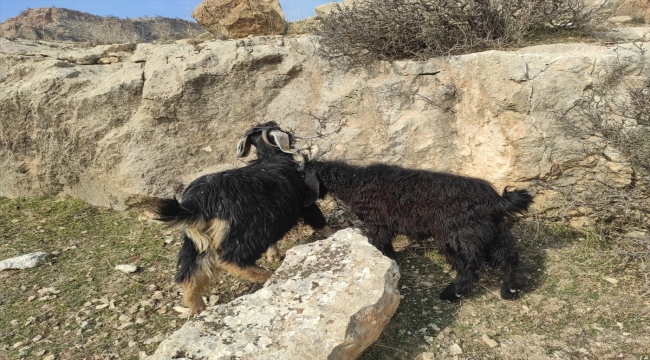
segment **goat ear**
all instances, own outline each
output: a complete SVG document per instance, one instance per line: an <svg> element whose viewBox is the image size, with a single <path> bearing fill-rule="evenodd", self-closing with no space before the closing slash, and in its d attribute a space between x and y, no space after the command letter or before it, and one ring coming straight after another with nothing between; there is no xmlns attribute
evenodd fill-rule
<svg viewBox="0 0 650 360"><path fill-rule="evenodd" d="M285 152L286 153L294 153L291 149L291 144L290 139L288 134L284 132L276 130L271 130L268 134L273 137L275 143L281 151Z"/></svg>
<svg viewBox="0 0 650 360"><path fill-rule="evenodd" d="M318 199L319 195L319 191L320 185L319 181L316 176L315 171L312 170L307 172L304 180L305 182L305 197L303 205L305 208L311 205Z"/></svg>
<svg viewBox="0 0 650 360"><path fill-rule="evenodd" d="M237 146L237 157L245 157L249 155L250 149L251 144L248 141L248 137L246 136L238 141Z"/></svg>

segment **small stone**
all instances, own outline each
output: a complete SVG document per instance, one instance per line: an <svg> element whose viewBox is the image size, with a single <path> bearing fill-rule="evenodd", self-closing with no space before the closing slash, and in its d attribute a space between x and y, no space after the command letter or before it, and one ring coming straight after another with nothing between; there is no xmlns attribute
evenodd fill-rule
<svg viewBox="0 0 650 360"><path fill-rule="evenodd" d="M41 340L42 338L43 340L43 336L39 334L40 335L35 336L31 341L33 342L37 342Z"/></svg>
<svg viewBox="0 0 650 360"><path fill-rule="evenodd" d="M604 280L610 283L615 285L618 284L619 281L615 278L609 277L603 277Z"/></svg>
<svg viewBox="0 0 650 360"><path fill-rule="evenodd" d="M52 354L46 356L42 359L45 360L55 360L55 356Z"/></svg>
<svg viewBox="0 0 650 360"><path fill-rule="evenodd" d="M209 302L208 300L210 306L213 306L217 304L220 298L220 296L218 295L210 295L209 300Z"/></svg>
<svg viewBox="0 0 650 360"><path fill-rule="evenodd" d="M163 295L162 291L157 291L152 295L151 299L154 300L161 300L163 299Z"/></svg>
<svg viewBox="0 0 650 360"><path fill-rule="evenodd" d="M463 352L461 348L457 343L453 343L449 348L449 354L453 356L462 354Z"/></svg>
<svg viewBox="0 0 650 360"><path fill-rule="evenodd" d="M159 287L155 284L150 284L148 287L149 290L151 291L155 291L159 289Z"/></svg>
<svg viewBox="0 0 650 360"><path fill-rule="evenodd" d="M120 325L118 328L120 330L124 329L133 325L134 325L134 323L129 321L127 322L126 322Z"/></svg>
<svg viewBox="0 0 650 360"><path fill-rule="evenodd" d="M162 335L159 334L155 336L144 341L143 343L146 345L147 345L154 343L158 343L165 339L164 338Z"/></svg>
<svg viewBox="0 0 650 360"><path fill-rule="evenodd" d="M416 357L416 360L434 360L435 358L435 354L431 352L426 352L422 353Z"/></svg>
<svg viewBox="0 0 650 360"><path fill-rule="evenodd" d="M39 357L39 356L43 356L46 352L46 350L34 350L36 351L32 352L33 355Z"/></svg>
<svg viewBox="0 0 650 360"><path fill-rule="evenodd" d="M19 351L18 355L22 357L23 356L25 356L31 347L30 346L26 346L19 349Z"/></svg>
<svg viewBox="0 0 650 360"><path fill-rule="evenodd" d="M13 348L16 349L20 347L25 343L21 341L18 342L14 344L13 343Z"/></svg>
<svg viewBox="0 0 650 360"><path fill-rule="evenodd" d="M175 306L174 305L173 310L181 315L185 314L190 312L190 309L185 307L179 306Z"/></svg>
<svg viewBox="0 0 650 360"><path fill-rule="evenodd" d="M39 265L43 263L50 254L45 252L36 252L34 253L27 254L7 259L0 261L0 271L7 269L17 269L21 270L23 269L32 268Z"/></svg>
<svg viewBox="0 0 650 360"><path fill-rule="evenodd" d="M117 270L121 271L125 273L133 273L137 271L138 269L138 267L132 264L123 264L115 266L115 270Z"/></svg>
<svg viewBox="0 0 650 360"><path fill-rule="evenodd" d="M34 323L35 323L36 319L36 317L32 317L34 316L30 317L29 317L26 322L24 326L28 326Z"/></svg>
<svg viewBox="0 0 650 360"><path fill-rule="evenodd" d="M32 301L36 299L36 296L34 295L30 296L27 298L28 303L29 302Z"/></svg>
<svg viewBox="0 0 650 360"><path fill-rule="evenodd" d="M428 343L432 343L434 339L433 337L429 336L424 336L424 340Z"/></svg>
<svg viewBox="0 0 650 360"><path fill-rule="evenodd" d="M38 290L37 293L42 296L46 295L55 294L61 293L59 292L61 291L53 287L49 287Z"/></svg>
<svg viewBox="0 0 650 360"><path fill-rule="evenodd" d="M130 307L128 311L130 314L134 314L138 312L139 307L137 305L133 305L135 306Z"/></svg>
<svg viewBox="0 0 650 360"><path fill-rule="evenodd" d="M491 348L498 346L498 342L497 342L489 337L487 334L485 334L481 336L481 340L485 343Z"/></svg>
<svg viewBox="0 0 650 360"><path fill-rule="evenodd" d="M435 331L440 331L440 329L436 324L432 323L428 324L427 326L431 328Z"/></svg>
<svg viewBox="0 0 650 360"><path fill-rule="evenodd" d="M120 315L118 319L121 322L126 322L131 320L131 317L126 315Z"/></svg>
<svg viewBox="0 0 650 360"><path fill-rule="evenodd" d="M608 21L618 23L623 23L630 22L634 19L632 17L623 15L622 16L618 16L610 17L608 20Z"/></svg>
<svg viewBox="0 0 650 360"><path fill-rule="evenodd" d="M429 287L433 286L433 283L426 281L422 281L424 282L419 283L424 286Z"/></svg>
<svg viewBox="0 0 650 360"><path fill-rule="evenodd" d="M98 305L95 307L97 310L101 310L109 307L109 304L105 303L103 304Z"/></svg>
<svg viewBox="0 0 650 360"><path fill-rule="evenodd" d="M132 348L136 346L138 344L134 341L129 341L128 346L128 347Z"/></svg>
<svg viewBox="0 0 650 360"><path fill-rule="evenodd" d="M11 325L16 326L18 324L18 320L14 320L16 319L10 321L10 323Z"/></svg>
<svg viewBox="0 0 650 360"><path fill-rule="evenodd" d="M212 146L207 146L203 148L202 149L202 150L209 153L213 151L211 147Z"/></svg>

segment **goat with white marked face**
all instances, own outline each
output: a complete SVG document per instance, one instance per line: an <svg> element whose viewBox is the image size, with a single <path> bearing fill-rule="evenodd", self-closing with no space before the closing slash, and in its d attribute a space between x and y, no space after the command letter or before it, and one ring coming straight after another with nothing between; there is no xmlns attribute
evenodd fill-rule
<svg viewBox="0 0 650 360"><path fill-rule="evenodd" d="M432 238L438 250L457 273L456 277L440 294L441 299L452 301L469 292L478 279L477 270L486 265L503 268L504 278L501 288L501 298L513 300L524 285L525 278L519 262L519 255L514 249L514 240L506 223L506 219L527 210L533 199L524 189L511 191L506 188L500 196L488 181L444 173L410 169L380 164L362 167L335 161L310 161L305 166L306 182L312 193L306 200L306 204L329 193L347 204L351 210L368 227L368 236L372 244L390 258L396 255L391 241L397 234L402 234L417 242Z"/></svg>
<svg viewBox="0 0 650 360"><path fill-rule="evenodd" d="M208 288L218 265L232 274L253 281L265 281L270 276L270 272L254 264L268 248L270 256L277 251L275 245L301 218L314 229L324 229L326 221L318 207L312 202L307 204L305 196L304 174L299 170L300 164L294 160L294 155L291 150L292 136L282 131L273 121L250 129L237 144L237 157L243 157L249 154L251 144L256 147L258 159L241 168L200 176L184 189L180 203L176 198L160 200L157 210L159 220L173 224L185 225L183 244L178 257L178 269L175 279L183 288L185 304L195 313L200 313L206 306L201 296Z"/></svg>

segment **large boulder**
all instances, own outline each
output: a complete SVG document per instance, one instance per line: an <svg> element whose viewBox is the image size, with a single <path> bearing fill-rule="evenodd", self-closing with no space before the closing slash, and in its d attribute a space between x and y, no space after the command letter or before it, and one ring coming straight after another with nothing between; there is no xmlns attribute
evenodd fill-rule
<svg viewBox="0 0 650 360"><path fill-rule="evenodd" d="M193 11L192 16L197 22L210 32L216 35L223 35L232 38L243 38L248 36L275 35L284 32L286 25L284 15L278 0L204 0Z"/></svg>
<svg viewBox="0 0 650 360"><path fill-rule="evenodd" d="M185 358L198 360L203 359L353 359L376 340L396 310L400 301L398 288L399 272L397 264L377 251L358 230L344 229L325 240L295 247L287 251L286 257L281 266L259 291L236 299L229 303L208 308L197 318L189 321L167 339L162 342L149 360Z"/></svg>
<svg viewBox="0 0 650 360"><path fill-rule="evenodd" d="M346 5L342 2L331 2L333 3L328 3L317 6L314 9L318 17L323 18L334 12L336 12L343 8Z"/></svg>

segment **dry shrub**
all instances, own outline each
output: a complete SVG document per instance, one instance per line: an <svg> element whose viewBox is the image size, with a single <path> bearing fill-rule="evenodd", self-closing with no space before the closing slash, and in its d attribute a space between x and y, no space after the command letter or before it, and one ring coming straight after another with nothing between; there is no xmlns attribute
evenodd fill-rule
<svg viewBox="0 0 650 360"><path fill-rule="evenodd" d="M632 57L619 55L617 62L606 69L597 79L591 90L584 95L564 116L564 129L568 136L583 139L594 137L602 139L610 146L620 151L634 168L637 179L645 186L650 186L650 70L647 54L648 50L642 44L632 44L632 49L636 55Z"/></svg>
<svg viewBox="0 0 650 360"><path fill-rule="evenodd" d="M574 186L563 190L567 200L567 211L579 212L588 208L587 215L596 222L590 230L608 244L606 252L623 262L636 261L645 266L644 260L650 259L650 235L648 227L650 216L650 69L647 57L647 49L641 44L632 44L635 55L631 56L620 51L617 62L603 71L591 89L561 118L566 136L577 139L597 139L608 147L617 150L623 157L616 161L628 163L634 171L632 183L625 188L621 188L602 179L593 179L593 187L585 189ZM586 148L581 148L585 157L595 154ZM650 295L650 282L647 289Z"/></svg>
<svg viewBox="0 0 650 360"><path fill-rule="evenodd" d="M318 34L322 37L322 54L328 57L347 56L356 61L367 62L375 59L388 60L414 59L420 60L436 56L460 54L517 43L539 28L581 28L590 20L591 12L587 11L583 0L376 0L370 1L359 0L348 7L343 7L324 18Z"/></svg>
<svg viewBox="0 0 650 360"><path fill-rule="evenodd" d="M100 45L136 42L134 43L144 42L142 37L138 32L133 24L114 17L107 17L103 21L95 23L81 23L78 33L79 37L88 39L93 45Z"/></svg>

